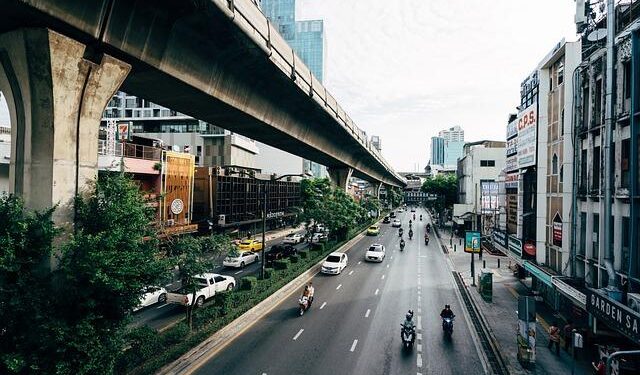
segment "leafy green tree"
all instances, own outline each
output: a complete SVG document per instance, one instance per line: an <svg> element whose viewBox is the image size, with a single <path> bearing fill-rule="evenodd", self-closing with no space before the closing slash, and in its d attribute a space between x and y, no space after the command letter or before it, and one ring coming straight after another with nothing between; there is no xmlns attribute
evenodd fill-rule
<svg viewBox="0 0 640 375"><path fill-rule="evenodd" d="M223 235L213 235L208 237L202 237L198 238L190 236L182 236L169 239L167 248L168 252L168 258L178 267L179 277L181 281L181 288L186 292L191 294L191 302L186 309L186 318L189 329L192 329L193 323L193 312L196 306L196 293L200 288L199 283L197 281L197 276L211 271L215 266L215 259L217 255L223 252L228 252L232 249L229 238Z"/></svg>
<svg viewBox="0 0 640 375"><path fill-rule="evenodd" d="M360 202L361 207L368 213L372 212L373 211L377 212L379 216L379 214L381 209L381 204L380 200L376 197L370 196L366 196L368 197L363 198Z"/></svg>
<svg viewBox="0 0 640 375"><path fill-rule="evenodd" d="M387 198L390 203L391 203L392 207L398 207L402 202L404 198L400 189L395 187L389 187L387 191Z"/></svg>
<svg viewBox="0 0 640 375"><path fill-rule="evenodd" d="M421 190L426 193L437 195L439 198L432 203L433 208L439 211L446 208L451 208L457 201L458 190L457 181L457 177L454 175L438 175L434 178L428 178L422 185Z"/></svg>

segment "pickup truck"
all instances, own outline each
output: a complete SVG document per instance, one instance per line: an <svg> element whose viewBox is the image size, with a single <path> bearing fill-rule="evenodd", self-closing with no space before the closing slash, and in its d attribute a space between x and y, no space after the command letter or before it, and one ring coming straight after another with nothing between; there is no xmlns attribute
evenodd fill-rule
<svg viewBox="0 0 640 375"><path fill-rule="evenodd" d="M236 284L235 280L232 276L227 276L211 273L206 273L201 275L196 276L195 280L199 287L195 294L196 302L196 307L201 307L207 299L212 298L217 293L232 290ZM169 303L180 304L186 306L190 306L192 302L193 294L194 293L186 291L183 287L173 292L167 293L166 302Z"/></svg>

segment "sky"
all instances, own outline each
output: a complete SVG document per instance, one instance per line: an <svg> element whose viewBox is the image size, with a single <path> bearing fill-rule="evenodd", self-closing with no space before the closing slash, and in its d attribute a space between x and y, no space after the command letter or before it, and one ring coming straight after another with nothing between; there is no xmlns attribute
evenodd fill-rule
<svg viewBox="0 0 640 375"><path fill-rule="evenodd" d="M360 128L370 135L380 135L382 142L382 154L399 171L423 170L429 158L430 138L442 129L457 125L464 127L466 141L487 139L504 140L508 114L513 113L518 102L520 82L533 71L539 62L563 37L570 41L576 40L573 20L575 0L297 0L297 19L323 19L326 34L325 85ZM0 102L0 124L9 124L5 104Z"/></svg>
<svg viewBox="0 0 640 375"><path fill-rule="evenodd" d="M574 0L342 0L297 0L297 19L324 19L326 46L324 84L358 126L369 134L381 136L383 156L399 171L422 170L428 161L430 140L439 130L457 125L464 128L466 142L486 139L505 140L507 117L519 102L519 87L523 79L531 73L542 59L563 37L568 41L576 41L574 24L575 4Z"/></svg>

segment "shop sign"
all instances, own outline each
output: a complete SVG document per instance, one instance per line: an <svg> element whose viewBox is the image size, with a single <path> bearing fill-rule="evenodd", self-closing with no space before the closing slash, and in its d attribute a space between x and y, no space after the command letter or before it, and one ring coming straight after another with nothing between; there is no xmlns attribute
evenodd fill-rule
<svg viewBox="0 0 640 375"><path fill-rule="evenodd" d="M280 217L283 217L284 215L284 211L279 211L277 212L271 212L267 213L266 218L269 219Z"/></svg>
<svg viewBox="0 0 640 375"><path fill-rule="evenodd" d="M518 148L518 138L513 138L506 141L506 155L509 156L516 154L517 154Z"/></svg>
<svg viewBox="0 0 640 375"><path fill-rule="evenodd" d="M522 244L521 240L514 236L510 235L508 237L508 249L513 253L519 256L519 258L522 254Z"/></svg>
<svg viewBox="0 0 640 375"><path fill-rule="evenodd" d="M495 228L492 234L493 240L504 248L507 248L508 240L507 242L507 237L506 233Z"/></svg>
<svg viewBox="0 0 640 375"><path fill-rule="evenodd" d="M562 247L562 221L559 214L557 212L556 214L553 223L553 243L555 246Z"/></svg>
<svg viewBox="0 0 640 375"><path fill-rule="evenodd" d="M507 173L505 177L505 188L513 188L517 189L518 187L519 174L517 173Z"/></svg>
<svg viewBox="0 0 640 375"><path fill-rule="evenodd" d="M518 135L517 126L517 119L508 124L507 129L506 139L510 139L517 136Z"/></svg>
<svg viewBox="0 0 640 375"><path fill-rule="evenodd" d="M128 140L130 140L131 123L130 122L126 122L124 123L118 123L117 126L117 139L121 141Z"/></svg>
<svg viewBox="0 0 640 375"><path fill-rule="evenodd" d="M517 119L518 123L518 142L517 146L518 162L518 168L525 168L536 164L537 129L537 102L528 107L519 114Z"/></svg>
<svg viewBox="0 0 640 375"><path fill-rule="evenodd" d="M637 343L640 343L640 315L629 308L616 301L610 299L594 290L591 289L587 291L587 311L599 319L603 321L611 328L615 329Z"/></svg>
<svg viewBox="0 0 640 375"><path fill-rule="evenodd" d="M517 194L507 194L507 224L509 233L516 233L517 229L517 214L518 216Z"/></svg>
<svg viewBox="0 0 640 375"><path fill-rule="evenodd" d="M536 248L535 244L527 242L527 243L524 244L523 249L526 254L530 256L535 257L536 253Z"/></svg>
<svg viewBox="0 0 640 375"><path fill-rule="evenodd" d="M468 253L480 253L481 236L480 232L476 231L465 231L465 246L464 251Z"/></svg>
<svg viewBox="0 0 640 375"><path fill-rule="evenodd" d="M507 157L506 156L505 165L505 170L506 172L510 172L517 171L518 169L517 155L512 155ZM515 176L516 185L510 187L517 188L517 174L514 174Z"/></svg>

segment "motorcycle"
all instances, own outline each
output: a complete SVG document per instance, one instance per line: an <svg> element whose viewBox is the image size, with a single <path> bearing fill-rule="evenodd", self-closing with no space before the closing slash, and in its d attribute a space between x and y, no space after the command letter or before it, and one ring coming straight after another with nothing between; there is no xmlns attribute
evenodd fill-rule
<svg viewBox="0 0 640 375"><path fill-rule="evenodd" d="M405 242L403 241L401 241L400 244L400 249L402 252L405 246Z"/></svg>
<svg viewBox="0 0 640 375"><path fill-rule="evenodd" d="M411 229L409 232L409 239L412 239L413 233L413 232Z"/></svg>
<svg viewBox="0 0 640 375"><path fill-rule="evenodd" d="M450 335L453 333L453 325L454 317L450 317L452 318L443 318L443 330L445 334Z"/></svg>
<svg viewBox="0 0 640 375"><path fill-rule="evenodd" d="M427 233L430 233L431 229L431 226L429 225L427 225L426 228Z"/></svg>
<svg viewBox="0 0 640 375"><path fill-rule="evenodd" d="M301 316L308 310L310 306L309 301L307 298L303 298L301 297L298 302L299 304L299 315Z"/></svg>
<svg viewBox="0 0 640 375"><path fill-rule="evenodd" d="M428 245L429 243L429 237L425 237L425 245Z"/></svg>
<svg viewBox="0 0 640 375"><path fill-rule="evenodd" d="M402 237L403 235L403 230L401 227L398 232L399 233L399 237Z"/></svg>
<svg viewBox="0 0 640 375"><path fill-rule="evenodd" d="M415 327L411 326L407 326L403 324L401 324L401 337L403 345L406 349L411 349L415 341Z"/></svg>

